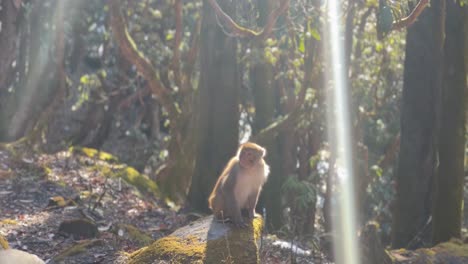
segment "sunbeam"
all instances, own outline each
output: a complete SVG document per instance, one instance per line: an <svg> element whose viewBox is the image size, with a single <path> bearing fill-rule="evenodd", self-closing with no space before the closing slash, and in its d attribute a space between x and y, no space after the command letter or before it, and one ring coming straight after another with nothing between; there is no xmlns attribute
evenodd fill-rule
<svg viewBox="0 0 468 264"><path fill-rule="evenodd" d="M333 152L336 153L338 182L337 192L335 196L336 202L333 208L333 224L336 234L334 237L334 251L336 263L356 264L359 263L359 256L357 243L356 209L355 205L353 177L352 150L350 136L351 129L350 122L348 91L344 55L344 36L340 19L341 15L340 6L338 0L329 0L327 8L327 38L326 45L330 48L328 62L331 67L331 73L328 74L328 80L332 88L327 96L328 100L329 113L329 137L334 142L333 147Z"/></svg>

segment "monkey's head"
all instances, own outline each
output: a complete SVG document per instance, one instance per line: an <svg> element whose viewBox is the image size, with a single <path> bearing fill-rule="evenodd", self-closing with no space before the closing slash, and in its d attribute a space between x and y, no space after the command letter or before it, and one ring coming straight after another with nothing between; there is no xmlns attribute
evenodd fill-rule
<svg viewBox="0 0 468 264"><path fill-rule="evenodd" d="M239 147L238 154L239 161L240 165L244 168L251 168L257 164L266 154L266 150L262 147L254 143L248 142L246 142Z"/></svg>

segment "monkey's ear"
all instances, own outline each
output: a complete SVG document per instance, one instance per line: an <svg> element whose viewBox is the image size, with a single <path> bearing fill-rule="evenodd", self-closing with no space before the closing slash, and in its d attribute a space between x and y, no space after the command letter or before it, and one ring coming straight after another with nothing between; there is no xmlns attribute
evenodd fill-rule
<svg viewBox="0 0 468 264"><path fill-rule="evenodd" d="M263 148L263 153L262 158L266 156L267 154L267 152L265 148Z"/></svg>

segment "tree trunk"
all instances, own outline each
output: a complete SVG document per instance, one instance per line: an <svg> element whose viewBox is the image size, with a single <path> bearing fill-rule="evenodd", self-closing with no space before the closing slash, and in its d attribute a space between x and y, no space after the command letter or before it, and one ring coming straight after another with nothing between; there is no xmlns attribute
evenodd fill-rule
<svg viewBox="0 0 468 264"><path fill-rule="evenodd" d="M226 35L220 27L214 12L209 4L204 0L201 34L200 57L200 73L197 120L195 132L197 136L196 165L189 193L189 202L193 208L203 211L207 211L207 199L223 167L234 154L238 145L239 129L239 77L237 61L237 40ZM235 1L223 0L217 2L227 14L232 15L235 10Z"/></svg>
<svg viewBox="0 0 468 264"><path fill-rule="evenodd" d="M269 62L265 56L265 44L263 41L254 43L253 54L250 64L250 80L253 93L255 108L255 117L253 125L253 135L257 133L272 123L276 116L281 111L278 99L278 84L274 79L273 65ZM282 211L283 205L280 194L284 178L285 165L283 153L285 137L281 133L262 143L267 150L266 162L270 165L270 174L259 201L259 207L265 207L267 215L266 219L268 227L276 230L280 228L282 224ZM268 16L274 8L272 0L262 0L258 2L258 8L259 12L258 23L260 27L264 27L267 21Z"/></svg>
<svg viewBox="0 0 468 264"><path fill-rule="evenodd" d="M443 53L441 47L441 42L443 31L443 13L441 7L445 0L436 0L431 3L431 8L426 8L418 19L408 30L406 41L406 53L404 73L404 82L402 98L401 127L401 147L399 159L399 165L396 177L396 199L392 230L392 246L395 248L421 246L421 244L414 243L416 238L420 239L427 222L431 214L432 202L432 186L434 178L437 155L437 133L439 114L441 79L442 61Z"/></svg>
<svg viewBox="0 0 468 264"><path fill-rule="evenodd" d="M16 140L30 132L35 125L39 118L41 113L54 96L53 92L56 88L58 83L56 78L54 60L48 55L50 47L43 44L46 43L54 43L54 36L53 31L44 27L45 23L53 23L53 9L46 8L42 2L36 2L32 4L32 8L28 22L31 29L29 37L29 39L21 39L21 41L27 41L29 45L28 71L23 80L19 80L2 109L1 118L3 125L1 133L2 140L9 141Z"/></svg>
<svg viewBox="0 0 468 264"><path fill-rule="evenodd" d="M466 96L465 91L466 86L464 52L464 33L463 29L464 19L464 8L460 7L459 3L452 1L447 1L447 13L445 47L443 91L443 105L440 135L439 158L439 169L435 186L436 191L434 196L433 221L433 244L447 241L452 237L461 237L461 231L463 200L464 172L465 132L465 100Z"/></svg>
<svg viewBox="0 0 468 264"><path fill-rule="evenodd" d="M19 23L18 22L19 7L14 4L15 1L0 1L0 25L1 23L0 37L0 91L3 92L7 90L9 77L11 73L11 65L14 60L16 56L16 49L19 30L18 27Z"/></svg>

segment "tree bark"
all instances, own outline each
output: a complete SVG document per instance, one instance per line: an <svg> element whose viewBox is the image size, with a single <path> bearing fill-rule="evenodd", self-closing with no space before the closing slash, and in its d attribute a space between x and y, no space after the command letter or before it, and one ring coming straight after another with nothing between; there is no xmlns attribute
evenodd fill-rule
<svg viewBox="0 0 468 264"><path fill-rule="evenodd" d="M399 165L396 177L396 199L392 230L392 244L394 248L423 246L419 243L415 243L416 238L425 240L423 230L432 212L432 187L435 175L437 159L437 143L441 82L441 77L443 53L440 45L443 34L443 7L444 0L434 0L431 8L425 9L419 18L408 30L406 41L406 52L404 74L404 82L402 100L401 125L401 147L399 159Z"/></svg>
<svg viewBox="0 0 468 264"><path fill-rule="evenodd" d="M433 215L433 234L432 241L434 245L448 240L452 237L456 237L460 238L461 234L463 199L464 173L465 131L465 111L466 85L464 53L464 8L460 7L459 3L452 1L447 1L447 8L446 33L444 53L443 106L440 135L439 158L439 168L435 188Z"/></svg>
<svg viewBox="0 0 468 264"><path fill-rule="evenodd" d="M189 203L195 210L208 211L207 199L223 167L234 154L238 145L239 129L239 77L237 61L237 38L227 36L220 27L213 11L208 2L203 1L203 14L201 30L200 61L200 74L198 100L198 106L196 128L197 145L195 169L189 193ZM235 1L224 0L217 2L227 14L232 15L235 10Z"/></svg>
<svg viewBox="0 0 468 264"><path fill-rule="evenodd" d="M44 45L44 43L55 43L54 32L44 27L44 23L48 22L52 24L53 12L54 8L46 8L43 2L33 2L32 7L28 21L31 29L30 39L21 39L21 41L28 41L29 47L28 66L28 70L24 80L20 80L9 97L10 97L3 107L0 119L5 123L1 130L2 140L9 141L14 141L28 134L34 127L37 123L40 117L40 113L44 110L51 101L54 96L54 92L58 85L56 71L54 61L51 57L47 55L50 47Z"/></svg>
<svg viewBox="0 0 468 264"><path fill-rule="evenodd" d="M9 85L7 81L9 76L11 73L11 65L16 57L16 49L19 31L18 26L19 24L17 20L19 13L19 6L15 6L14 1L0 1L1 8L0 13L1 28L0 35L0 91L5 91Z"/></svg>

